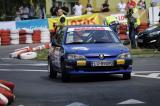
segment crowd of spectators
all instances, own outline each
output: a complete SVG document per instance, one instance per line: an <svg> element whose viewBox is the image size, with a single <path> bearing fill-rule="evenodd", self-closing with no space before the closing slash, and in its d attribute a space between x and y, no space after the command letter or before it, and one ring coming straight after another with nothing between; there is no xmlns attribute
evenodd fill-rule
<svg viewBox="0 0 160 106"><path fill-rule="evenodd" d="M26 2L22 2L22 4L18 7L16 9L16 15L15 19L16 21L23 20L33 19L37 18L42 19L46 18L45 8L43 4L39 4L37 10L37 12L33 5ZM36 13L38 17L35 17Z"/></svg>
<svg viewBox="0 0 160 106"><path fill-rule="evenodd" d="M50 9L51 18L52 17L57 17L58 15L58 11L60 8L63 12L63 14L67 16L68 15L72 15L71 13L73 13L73 15L77 16L79 16L85 14L91 14L95 12L93 6L89 3L85 5L87 6L81 6L83 5L79 2L75 2L75 4L73 8L69 9L69 7L67 3L65 2L63 2L62 6L61 4L60 6L58 2L56 2L55 5L53 5ZM28 4L25 2L23 2L21 6L17 8L16 15L16 20L21 20L34 19L35 15L39 17L36 17L37 18L43 19L46 18L46 14L44 6L45 5L39 4L37 11L36 10L33 5L29 4ZM146 9L146 4L144 0L141 0L136 4L135 0L128 0L127 4L126 2L125 4L124 0L120 0L120 1L117 6L117 10L120 12L125 12L129 7L133 7L138 6L139 9ZM103 4L101 4L100 8L100 12L109 12L110 10L108 0L105 0Z"/></svg>

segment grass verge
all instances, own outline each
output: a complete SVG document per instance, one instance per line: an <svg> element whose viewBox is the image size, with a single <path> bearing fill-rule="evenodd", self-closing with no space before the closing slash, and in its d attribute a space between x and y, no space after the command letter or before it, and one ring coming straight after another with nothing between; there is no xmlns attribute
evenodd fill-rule
<svg viewBox="0 0 160 106"><path fill-rule="evenodd" d="M45 49L37 52L37 56L36 60L47 60L48 53L48 49Z"/></svg>

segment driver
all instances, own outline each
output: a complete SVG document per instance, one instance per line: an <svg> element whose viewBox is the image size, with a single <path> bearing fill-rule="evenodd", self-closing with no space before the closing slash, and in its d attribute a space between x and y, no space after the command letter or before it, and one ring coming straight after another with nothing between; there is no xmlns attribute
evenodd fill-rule
<svg viewBox="0 0 160 106"><path fill-rule="evenodd" d="M83 42L83 33L80 31L75 31L74 36L74 42Z"/></svg>

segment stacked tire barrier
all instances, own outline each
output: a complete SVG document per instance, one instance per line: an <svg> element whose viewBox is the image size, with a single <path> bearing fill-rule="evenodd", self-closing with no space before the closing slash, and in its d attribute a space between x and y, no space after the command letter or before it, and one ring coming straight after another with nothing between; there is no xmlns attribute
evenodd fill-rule
<svg viewBox="0 0 160 106"><path fill-rule="evenodd" d="M1 35L1 45L10 45L10 31L8 30L2 30L0 31Z"/></svg>
<svg viewBox="0 0 160 106"><path fill-rule="evenodd" d="M50 42L50 35L51 35L49 30L47 29L30 30L27 29L23 29L19 30L0 30L0 45L8 45L13 44L11 45L24 44L39 43L45 43Z"/></svg>
<svg viewBox="0 0 160 106"><path fill-rule="evenodd" d="M120 40L128 40L129 39L127 33L127 25L123 24L120 24L119 29L119 36Z"/></svg>
<svg viewBox="0 0 160 106"><path fill-rule="evenodd" d="M14 44L19 44L19 30L11 30L10 36L11 40L11 44L16 45Z"/></svg>
<svg viewBox="0 0 160 106"><path fill-rule="evenodd" d="M13 91L15 87L14 83L12 82L7 81L3 80L0 80L0 106L6 106L12 103L15 99L15 95Z"/></svg>
<svg viewBox="0 0 160 106"><path fill-rule="evenodd" d="M50 31L47 29L41 29L41 43L51 42L50 41Z"/></svg>
<svg viewBox="0 0 160 106"><path fill-rule="evenodd" d="M33 43L40 43L41 41L41 31L39 30L34 30L33 33L32 37Z"/></svg>
<svg viewBox="0 0 160 106"><path fill-rule="evenodd" d="M142 32L149 27L149 24L147 23L142 23L138 26L137 31L138 33Z"/></svg>

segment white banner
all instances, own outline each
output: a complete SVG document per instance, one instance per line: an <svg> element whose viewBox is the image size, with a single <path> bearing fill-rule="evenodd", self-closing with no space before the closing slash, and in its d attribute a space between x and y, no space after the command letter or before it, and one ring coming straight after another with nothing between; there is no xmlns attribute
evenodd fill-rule
<svg viewBox="0 0 160 106"><path fill-rule="evenodd" d="M152 2L159 3L160 3L160 1L158 0L152 0Z"/></svg>
<svg viewBox="0 0 160 106"><path fill-rule="evenodd" d="M115 16L120 23L127 23L127 20L124 13L121 13L117 14L112 14L110 15Z"/></svg>
<svg viewBox="0 0 160 106"><path fill-rule="evenodd" d="M10 21L6 22L0 22L0 29L8 29L12 30L16 29L16 22L14 21Z"/></svg>
<svg viewBox="0 0 160 106"><path fill-rule="evenodd" d="M160 22L158 22L159 20L159 16L158 15L159 11L160 11L158 6L156 7L149 7L149 18L150 24L156 24Z"/></svg>

